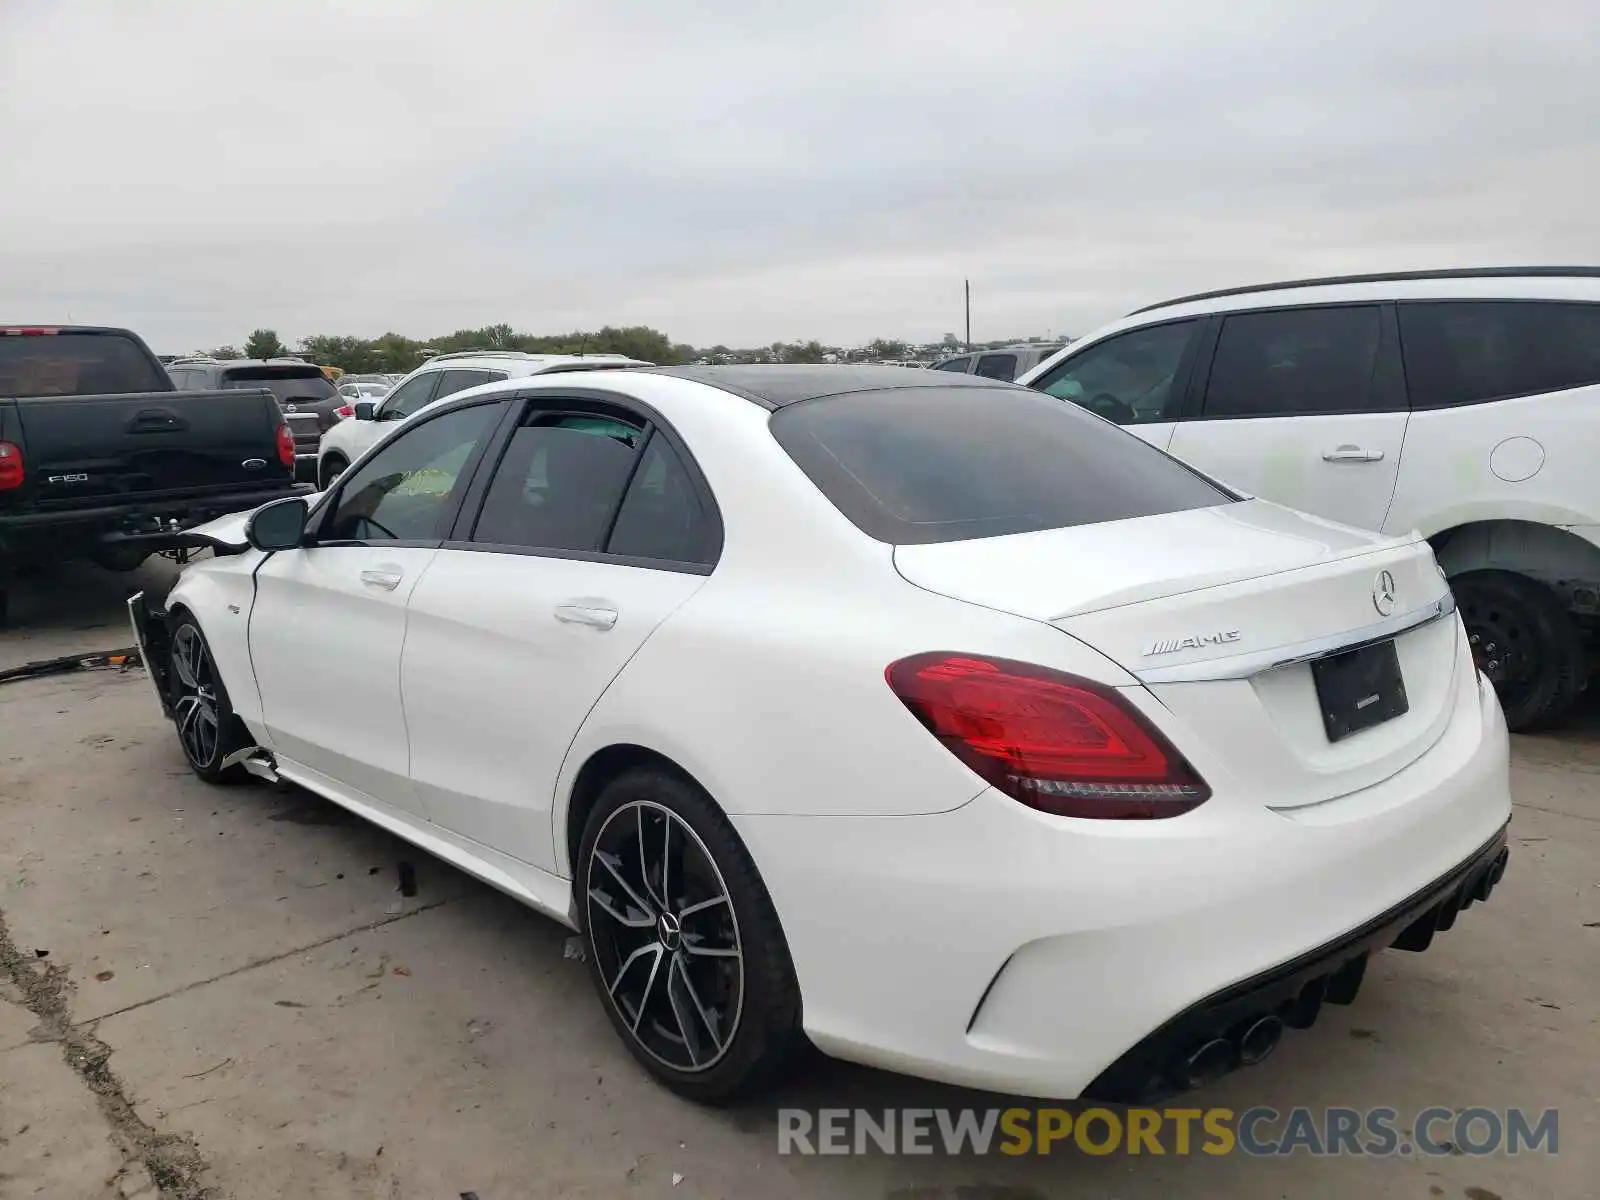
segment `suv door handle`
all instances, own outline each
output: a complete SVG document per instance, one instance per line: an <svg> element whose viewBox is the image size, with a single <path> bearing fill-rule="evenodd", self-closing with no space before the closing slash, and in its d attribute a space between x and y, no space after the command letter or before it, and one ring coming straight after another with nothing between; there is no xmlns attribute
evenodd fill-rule
<svg viewBox="0 0 1600 1200"><path fill-rule="evenodd" d="M403 573L400 568L392 566L382 566L374 568L364 569L360 572L360 579L362 583L392 591L399 585L403 578Z"/></svg>
<svg viewBox="0 0 1600 1200"><path fill-rule="evenodd" d="M1367 450L1352 444L1344 444L1333 450L1324 452L1322 457L1325 462L1376 462L1384 460L1384 452L1380 450Z"/></svg>
<svg viewBox="0 0 1600 1200"><path fill-rule="evenodd" d="M563 623L587 625L603 631L612 629L617 621L619 615L616 609L592 602L585 603L568 603L557 605L554 610L555 618Z"/></svg>

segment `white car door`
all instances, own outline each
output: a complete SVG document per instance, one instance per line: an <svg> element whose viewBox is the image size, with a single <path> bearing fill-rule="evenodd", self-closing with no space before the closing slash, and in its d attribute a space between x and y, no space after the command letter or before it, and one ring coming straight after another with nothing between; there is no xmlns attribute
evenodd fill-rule
<svg viewBox="0 0 1600 1200"><path fill-rule="evenodd" d="M454 533L413 591L401 676L411 740L411 772L418 794L435 822L458 834L546 870L555 868L552 807L557 777L569 747L593 705L651 633L704 583L720 545L720 528L708 490L668 434L622 408L542 398L530 403L509 439L477 513L470 499Z"/></svg>
<svg viewBox="0 0 1600 1200"><path fill-rule="evenodd" d="M1394 494L1408 417L1392 310L1384 305L1359 304L1237 313L1222 317L1208 368L1201 367L1203 396L1197 415L1180 423L1168 447L1170 452L1239 490L1361 529L1381 529Z"/></svg>
<svg viewBox="0 0 1600 1200"><path fill-rule="evenodd" d="M472 468L509 401L500 399L422 419L344 477L312 517L306 547L272 554L257 571L257 592L250 623L251 656L268 734L276 753L362 795L420 814L408 773L408 747L399 684L407 600L435 554Z"/></svg>
<svg viewBox="0 0 1600 1200"><path fill-rule="evenodd" d="M1028 386L1076 404L1117 423L1159 449L1167 449L1180 410L1204 320L1191 318L1137 328L1096 340L1064 358Z"/></svg>

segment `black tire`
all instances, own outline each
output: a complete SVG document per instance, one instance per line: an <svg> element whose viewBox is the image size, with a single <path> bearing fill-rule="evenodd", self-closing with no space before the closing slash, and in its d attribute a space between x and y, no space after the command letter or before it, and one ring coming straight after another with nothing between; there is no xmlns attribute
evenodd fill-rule
<svg viewBox="0 0 1600 1200"><path fill-rule="evenodd" d="M608 783L585 823L574 879L589 971L612 1025L635 1058L658 1080L686 1099L714 1105L747 1096L776 1084L804 1046L799 991L787 945L775 909L753 862L728 820L699 788L669 770L639 766Z"/></svg>
<svg viewBox="0 0 1600 1200"><path fill-rule="evenodd" d="M331 453L318 464L318 483L319 489L324 491L331 487L341 474L348 469L348 462L342 455Z"/></svg>
<svg viewBox="0 0 1600 1200"><path fill-rule="evenodd" d="M1519 732L1537 729L1560 719L1570 710L1587 681L1587 657L1583 637L1556 593L1536 580L1503 570L1475 570L1450 579L1477 665L1495 685L1509 729Z"/></svg>
<svg viewBox="0 0 1600 1200"><path fill-rule="evenodd" d="M249 734L235 714L224 683L215 666L208 643L193 617L186 613L178 613L171 628L169 688L173 709L173 720L184 755L194 773L209 784L230 784L244 781L249 776L241 764L222 765L229 755L252 744Z"/></svg>

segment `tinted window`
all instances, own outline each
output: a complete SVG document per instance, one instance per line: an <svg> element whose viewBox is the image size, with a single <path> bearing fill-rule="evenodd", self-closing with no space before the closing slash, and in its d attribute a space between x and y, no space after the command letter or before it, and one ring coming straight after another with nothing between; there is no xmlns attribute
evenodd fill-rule
<svg viewBox="0 0 1600 1200"><path fill-rule="evenodd" d="M399 387L386 398L379 416L380 420L399 420L410 415L427 404L432 398L442 372L433 371L414 377Z"/></svg>
<svg viewBox="0 0 1600 1200"><path fill-rule="evenodd" d="M1429 407L1463 404L1600 383L1600 305L1539 302L1437 302L1401 304L1399 310L1406 374L1413 406Z"/></svg>
<svg viewBox="0 0 1600 1200"><path fill-rule="evenodd" d="M435 400L490 381L490 373L482 370L454 369L442 371Z"/></svg>
<svg viewBox="0 0 1600 1200"><path fill-rule="evenodd" d="M169 368L168 373L172 380L174 388L178 390L194 390L193 382L196 377L196 372L181 369Z"/></svg>
<svg viewBox="0 0 1600 1200"><path fill-rule="evenodd" d="M1373 382L1380 337L1380 312L1377 306L1350 306L1236 314L1224 318L1212 365L1202 413L1208 417L1246 417L1370 411L1379 406Z"/></svg>
<svg viewBox="0 0 1600 1200"><path fill-rule="evenodd" d="M472 535L473 541L531 548L597 551L628 482L642 434L638 428L609 418L534 412L517 428L496 470Z"/></svg>
<svg viewBox="0 0 1600 1200"><path fill-rule="evenodd" d="M269 389L280 403L315 402L336 394L336 387L318 369L302 367L256 367L225 370L219 387L226 389Z"/></svg>
<svg viewBox="0 0 1600 1200"><path fill-rule="evenodd" d="M88 395L171 390L168 375L129 338L111 334L60 333L51 335L0 335L0 396Z"/></svg>
<svg viewBox="0 0 1600 1200"><path fill-rule="evenodd" d="M779 410L769 423L774 435L818 487L859 528L880 541L901 544L941 542L1111 521L1221 504L1235 498L1148 444L1053 398L1020 388L956 387L861 392L804 402Z"/></svg>
<svg viewBox="0 0 1600 1200"><path fill-rule="evenodd" d="M625 497L606 547L612 554L687 563L712 563L716 555L715 537L689 473L665 437L658 432L651 436Z"/></svg>
<svg viewBox="0 0 1600 1200"><path fill-rule="evenodd" d="M980 376L1008 381L1013 380L1017 373L1017 358L1015 354L1006 353L1002 354L987 354L980 357L974 373Z"/></svg>
<svg viewBox="0 0 1600 1200"><path fill-rule="evenodd" d="M463 481L464 472L480 442L487 436L509 402L479 404L427 420L401 433L356 471L343 477L336 509L320 536L325 540L430 540L440 536L441 526Z"/></svg>
<svg viewBox="0 0 1600 1200"><path fill-rule="evenodd" d="M963 373L967 372L972 361L969 355L959 358L951 359L937 364L932 368L937 370Z"/></svg>
<svg viewBox="0 0 1600 1200"><path fill-rule="evenodd" d="M1053 371L1031 385L1050 395L1069 400L1121 425L1176 420L1182 397L1179 376L1185 353L1200 324L1187 321L1144 328L1105 339L1064 360Z"/></svg>

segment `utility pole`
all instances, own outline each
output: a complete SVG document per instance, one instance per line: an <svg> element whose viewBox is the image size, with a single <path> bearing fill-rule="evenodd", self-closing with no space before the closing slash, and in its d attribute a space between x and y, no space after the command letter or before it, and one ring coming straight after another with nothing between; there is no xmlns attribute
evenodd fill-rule
<svg viewBox="0 0 1600 1200"><path fill-rule="evenodd" d="M965 350L971 351L971 318L970 295L970 279L964 279L965 319Z"/></svg>

